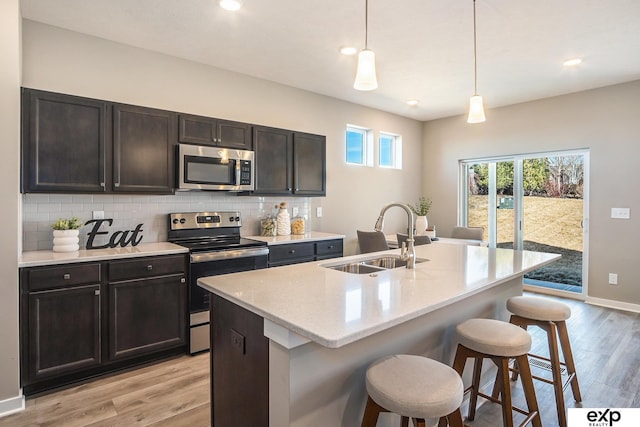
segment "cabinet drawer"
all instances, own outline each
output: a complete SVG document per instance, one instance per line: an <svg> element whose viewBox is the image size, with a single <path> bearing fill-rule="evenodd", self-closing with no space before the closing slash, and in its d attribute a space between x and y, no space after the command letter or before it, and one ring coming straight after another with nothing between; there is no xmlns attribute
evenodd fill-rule
<svg viewBox="0 0 640 427"><path fill-rule="evenodd" d="M101 282L101 267L99 263L92 263L90 264L77 264L58 267L36 268L28 270L28 290L33 291L58 287L86 284L92 284Z"/></svg>
<svg viewBox="0 0 640 427"><path fill-rule="evenodd" d="M319 258L328 255L342 256L343 252L343 239L338 239L334 240L321 241L316 243L316 254Z"/></svg>
<svg viewBox="0 0 640 427"><path fill-rule="evenodd" d="M313 241L308 243L285 244L281 245L273 245L269 247L269 262L271 263L290 260L293 261L302 258L309 258L309 261L313 259L315 250Z"/></svg>
<svg viewBox="0 0 640 427"><path fill-rule="evenodd" d="M186 259L184 255L177 255L175 256L164 256L131 260L111 261L109 264L109 282L118 281L175 274L181 274L185 272L185 261Z"/></svg>

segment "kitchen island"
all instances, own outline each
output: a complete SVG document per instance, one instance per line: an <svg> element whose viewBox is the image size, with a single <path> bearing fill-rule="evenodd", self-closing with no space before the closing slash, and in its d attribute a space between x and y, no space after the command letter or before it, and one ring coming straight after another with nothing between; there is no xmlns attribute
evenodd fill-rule
<svg viewBox="0 0 640 427"><path fill-rule="evenodd" d="M212 293L211 328L212 350L212 426L240 424L262 426L348 426L359 425L366 398L364 375L368 365L377 358L394 353L421 354L450 364L455 350L452 334L456 324L473 317L507 319L505 299L522 293L522 275L558 259L560 255L461 245L425 245L416 247L416 256L421 259L414 270L398 268L367 274L354 274L327 268L338 264L367 259L384 254L397 255L399 250L320 261L249 272L202 278L197 283ZM378 425L397 425L398 418L391 414L384 414Z"/></svg>

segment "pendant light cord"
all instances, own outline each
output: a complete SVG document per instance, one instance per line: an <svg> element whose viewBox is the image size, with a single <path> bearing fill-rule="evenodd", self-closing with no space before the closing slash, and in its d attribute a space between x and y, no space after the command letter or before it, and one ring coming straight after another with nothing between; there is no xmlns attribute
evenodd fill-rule
<svg viewBox="0 0 640 427"><path fill-rule="evenodd" d="M368 0L365 0L365 50L368 49Z"/></svg>
<svg viewBox="0 0 640 427"><path fill-rule="evenodd" d="M476 0L473 0L473 27L474 39L473 37L474 43L474 95L477 95L477 53L476 30Z"/></svg>

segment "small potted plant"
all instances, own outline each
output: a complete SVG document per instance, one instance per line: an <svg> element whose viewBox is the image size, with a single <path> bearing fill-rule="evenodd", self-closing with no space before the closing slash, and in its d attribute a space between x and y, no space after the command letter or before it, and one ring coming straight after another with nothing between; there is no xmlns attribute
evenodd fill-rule
<svg viewBox="0 0 640 427"><path fill-rule="evenodd" d="M79 250L79 229L83 224L76 216L71 218L65 219L60 218L52 224L53 232L53 252L73 252Z"/></svg>
<svg viewBox="0 0 640 427"><path fill-rule="evenodd" d="M433 201L429 198L423 196L419 198L418 204L413 205L409 204L410 209L416 214L415 227L416 235L425 235L428 227L427 215L429 211Z"/></svg>

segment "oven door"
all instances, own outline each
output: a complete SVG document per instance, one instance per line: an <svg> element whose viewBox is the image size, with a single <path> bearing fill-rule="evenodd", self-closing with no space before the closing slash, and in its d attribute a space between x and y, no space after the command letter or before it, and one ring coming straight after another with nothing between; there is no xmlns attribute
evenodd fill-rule
<svg viewBox="0 0 640 427"><path fill-rule="evenodd" d="M190 352L192 354L207 350L209 346L209 311L210 303L209 292L197 285L197 278L266 268L268 263L268 247L260 247L205 253L191 253L189 297L190 320L189 324Z"/></svg>
<svg viewBox="0 0 640 427"><path fill-rule="evenodd" d="M179 144L177 151L178 166L177 175L177 189L182 190L210 190L233 191L249 191L254 189L253 183L254 167L253 158L255 154L251 151Z"/></svg>

